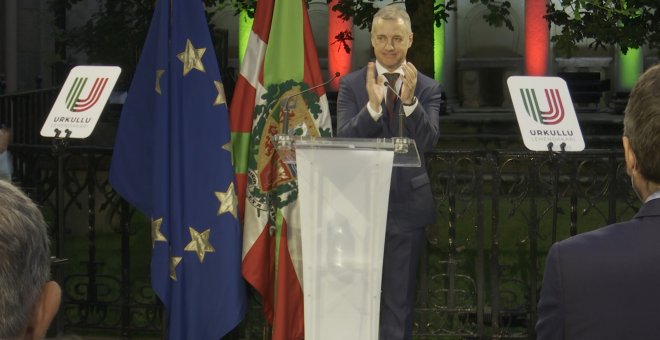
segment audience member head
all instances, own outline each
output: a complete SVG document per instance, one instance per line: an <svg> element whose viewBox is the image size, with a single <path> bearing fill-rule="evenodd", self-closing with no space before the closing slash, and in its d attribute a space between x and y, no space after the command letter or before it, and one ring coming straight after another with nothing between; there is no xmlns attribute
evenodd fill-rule
<svg viewBox="0 0 660 340"><path fill-rule="evenodd" d="M4 152L8 149L7 148L11 141L11 128L7 125L3 123L0 123L0 153Z"/></svg>
<svg viewBox="0 0 660 340"><path fill-rule="evenodd" d="M638 80L631 92L625 112L624 123L623 142L627 172L630 175L634 190L643 201L651 194L660 189L660 63L648 69Z"/></svg>
<svg viewBox="0 0 660 340"><path fill-rule="evenodd" d="M61 296L60 285L50 280L50 260L49 241L46 224L41 213L37 207L24 193L8 182L0 180L0 339L12 338L29 339L38 339L44 337L50 323L58 310Z"/></svg>
<svg viewBox="0 0 660 340"><path fill-rule="evenodd" d="M390 71L396 70L405 61L408 49L411 47L413 40L413 35L411 27L411 21L409 16L405 9L395 4L381 7L373 17L371 32L371 41L375 56L380 64Z"/></svg>

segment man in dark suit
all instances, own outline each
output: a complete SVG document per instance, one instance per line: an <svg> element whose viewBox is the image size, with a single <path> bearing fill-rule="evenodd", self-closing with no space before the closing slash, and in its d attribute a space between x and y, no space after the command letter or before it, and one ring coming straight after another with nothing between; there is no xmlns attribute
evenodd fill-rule
<svg viewBox="0 0 660 340"><path fill-rule="evenodd" d="M539 339L660 339L660 150L660 66L656 65L645 72L640 78L632 91L625 111L623 141L626 168L634 190L643 204L633 219L569 238L553 245L548 254L538 308L539 318L535 328Z"/></svg>
<svg viewBox="0 0 660 340"><path fill-rule="evenodd" d="M405 10L393 4L380 9L372 19L371 42L377 60L359 70L344 76L340 81L337 103L338 137L389 138L398 136L398 114L402 109L405 115L403 132L405 136L415 140L422 162L422 168L394 168L392 173L387 220L382 280L380 326L380 339L411 339L412 333L418 262L424 242L424 227L434 221L434 207L429 178L424 165L424 153L435 147L439 134L439 113L441 101L441 89L436 81L418 72L414 66L406 61L406 54L413 41L410 19ZM398 92L400 99L386 100L389 86ZM386 80L386 73L397 74L391 78Z"/></svg>

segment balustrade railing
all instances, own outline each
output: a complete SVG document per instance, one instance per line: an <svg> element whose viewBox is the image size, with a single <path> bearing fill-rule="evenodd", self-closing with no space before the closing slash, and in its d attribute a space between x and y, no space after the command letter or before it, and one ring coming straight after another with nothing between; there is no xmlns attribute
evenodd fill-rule
<svg viewBox="0 0 660 340"><path fill-rule="evenodd" d="M632 191L623 163L622 152L617 149L563 154L527 152L467 151L437 151L428 155L428 163L438 216L435 224L429 227L427 248L423 261L415 330L416 338L440 339L445 338L534 338L534 326L536 319L536 307L547 249L556 241L624 219L632 217L640 204Z"/></svg>
<svg viewBox="0 0 660 340"><path fill-rule="evenodd" d="M435 339L534 338L536 307L546 253L552 242L617 221L632 217L640 204L632 192L618 144L621 116L582 117L589 145L616 148L564 154L520 151L454 150L466 146L477 148L520 149L520 138L511 132L512 117L493 118L483 113L440 117L445 130L439 146L453 150L437 150L426 156L436 203L437 221L427 229L428 237L422 260L414 331L416 339ZM151 243L150 222L120 198L109 185L107 177L112 151L111 147L83 146L80 141L56 149L50 140L39 136L40 128L60 89L51 89L0 96L0 122L13 125L14 143L10 148L14 156L16 181L42 208L51 228L55 255L69 261L54 267L54 275L64 287L63 305L53 328L66 333L107 335L125 338L140 336L162 337L163 311L150 287L149 270ZM251 295L251 310L241 326L226 339L267 339L268 329L261 315L258 297ZM111 106L87 144L111 146L119 108ZM488 127L499 132L480 131Z"/></svg>
<svg viewBox="0 0 660 340"><path fill-rule="evenodd" d="M533 329L536 318L536 306L546 252L552 242L620 220L630 218L640 205L630 187L621 150L607 150L560 154L555 153L439 150L428 154L427 162L436 203L437 221L428 227L428 241L422 260L415 323L415 339L489 338L534 338ZM149 262L151 247L149 221L122 200L109 185L107 175L112 152L111 148L70 146L59 156L49 145L16 144L11 147L16 165L15 179L42 208L51 227L56 254L70 261L57 267L64 290L64 299L57 326L66 333L87 334L108 334L121 337L150 336L157 338L162 335L163 311L150 287ZM253 306L246 320L228 339L265 339L265 323L260 314L259 301L255 296L251 301ZM63 189L62 218L58 218L57 185ZM57 171L58 157L62 157L63 173L59 178Z"/></svg>

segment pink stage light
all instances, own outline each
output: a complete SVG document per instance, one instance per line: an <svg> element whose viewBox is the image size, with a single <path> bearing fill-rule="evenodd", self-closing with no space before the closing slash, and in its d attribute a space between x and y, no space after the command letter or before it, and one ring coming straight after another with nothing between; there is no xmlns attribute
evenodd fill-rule
<svg viewBox="0 0 660 340"><path fill-rule="evenodd" d="M339 12L331 10L333 6L339 1L337 0L331 0L328 4L328 73L330 78L338 72L342 75L348 74L351 70L351 54L347 53L341 44L337 42L335 37L342 32L345 31L352 32L353 20L345 21L339 18ZM338 91L339 83L339 78L337 78L328 85L328 91ZM352 49L352 41L347 41L347 45Z"/></svg>
<svg viewBox="0 0 660 340"><path fill-rule="evenodd" d="M525 69L526 75L533 76L543 76L547 74L547 66L549 39L549 26L544 17L546 14L546 0L525 0Z"/></svg>

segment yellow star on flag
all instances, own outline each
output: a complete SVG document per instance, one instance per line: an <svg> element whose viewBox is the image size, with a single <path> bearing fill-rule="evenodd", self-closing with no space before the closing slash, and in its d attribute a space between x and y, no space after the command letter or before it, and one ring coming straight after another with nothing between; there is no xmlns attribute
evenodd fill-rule
<svg viewBox="0 0 660 340"><path fill-rule="evenodd" d="M224 86L221 82L217 81L214 81L214 84L218 93L218 94L213 105L213 106L217 106L226 103L226 99L225 95Z"/></svg>
<svg viewBox="0 0 660 340"><path fill-rule="evenodd" d="M161 91L161 86L160 81L165 72L165 70L163 69L157 69L156 72L156 79L155 90L158 94L162 94Z"/></svg>
<svg viewBox="0 0 660 340"><path fill-rule="evenodd" d="M220 206L217 214L220 215L228 212L232 214L237 219L237 210L238 202L234 188L233 182L231 182L226 192L215 192L216 196L220 202Z"/></svg>
<svg viewBox="0 0 660 340"><path fill-rule="evenodd" d="M185 50L177 55L177 57L183 64L183 76L187 75L192 69L196 69L202 72L206 72L204 66L202 62L202 57L205 52L206 48L195 49L190 39L187 39L186 46Z"/></svg>
<svg viewBox="0 0 660 340"><path fill-rule="evenodd" d="M169 266L170 274L170 278L176 281L177 279L176 272L176 268L181 261L182 259L182 257L171 257L170 260Z"/></svg>
<svg viewBox="0 0 660 340"><path fill-rule="evenodd" d="M156 219L152 219L151 228L152 244L152 248L155 247L155 242L158 241L163 242L167 242L167 240L160 230L163 220L163 218L160 218Z"/></svg>
<svg viewBox="0 0 660 340"><path fill-rule="evenodd" d="M221 148L226 151L231 153L232 151L232 149L231 142L227 142L229 143L224 144Z"/></svg>
<svg viewBox="0 0 660 340"><path fill-rule="evenodd" d="M189 227L189 231L191 236L191 240L184 249L186 251L191 251L196 253L201 263L203 263L204 258L206 252L215 252L215 250L211 244L209 240L210 234L210 228L200 233L191 227Z"/></svg>
<svg viewBox="0 0 660 340"><path fill-rule="evenodd" d="M233 152L232 148L231 141L222 146L221 148L226 151L230 153L230 157L232 164L233 165L234 165Z"/></svg>

